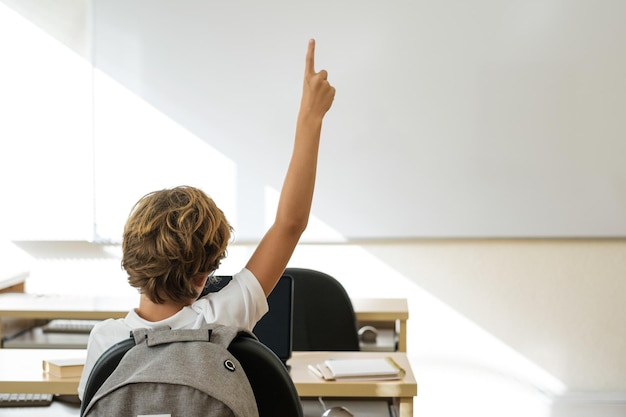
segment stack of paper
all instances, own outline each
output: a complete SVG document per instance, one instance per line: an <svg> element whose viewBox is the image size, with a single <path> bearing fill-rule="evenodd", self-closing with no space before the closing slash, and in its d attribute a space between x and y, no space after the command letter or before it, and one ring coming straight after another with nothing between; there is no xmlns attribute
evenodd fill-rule
<svg viewBox="0 0 626 417"><path fill-rule="evenodd" d="M359 359L355 358L337 359L328 359L323 363L310 366L309 369L320 377L329 380L394 380L402 378L405 373L403 369L395 363L391 357L381 358Z"/></svg>

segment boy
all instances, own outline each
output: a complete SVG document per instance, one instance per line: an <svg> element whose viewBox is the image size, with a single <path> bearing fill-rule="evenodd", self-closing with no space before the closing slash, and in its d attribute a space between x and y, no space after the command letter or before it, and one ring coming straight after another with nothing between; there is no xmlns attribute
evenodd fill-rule
<svg viewBox="0 0 626 417"><path fill-rule="evenodd" d="M145 196L135 205L124 228L122 265L128 274L129 284L140 291L139 307L129 312L124 319L104 321L93 328L89 338L86 362L77 393L82 398L86 382L97 358L109 347L128 336L132 329L167 325L173 328L199 328L205 321L251 329L268 310L267 297L282 274L308 222L314 189L318 151L323 117L332 105L336 89L329 84L326 71L315 72L314 65L315 41L310 39L306 56L303 90L297 122L293 152L281 192L275 221L264 236L243 270L234 276L232 281L219 292L210 294L197 300L206 282L225 256L232 229L222 212L207 195L194 187L181 187L153 192Z"/></svg>

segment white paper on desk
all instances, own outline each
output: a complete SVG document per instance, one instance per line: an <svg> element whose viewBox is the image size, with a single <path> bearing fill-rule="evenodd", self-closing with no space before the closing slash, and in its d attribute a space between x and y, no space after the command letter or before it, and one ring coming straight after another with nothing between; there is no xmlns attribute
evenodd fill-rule
<svg viewBox="0 0 626 417"><path fill-rule="evenodd" d="M404 377L404 371L390 358L359 359L353 358L347 358L345 359L329 359L321 364L317 364L317 369L322 377L326 380L396 380Z"/></svg>

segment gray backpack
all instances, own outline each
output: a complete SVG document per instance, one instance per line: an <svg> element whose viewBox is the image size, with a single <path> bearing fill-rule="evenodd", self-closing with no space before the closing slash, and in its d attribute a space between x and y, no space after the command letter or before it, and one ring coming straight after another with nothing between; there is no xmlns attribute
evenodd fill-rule
<svg viewBox="0 0 626 417"><path fill-rule="evenodd" d="M125 416L139 417L143 416L176 417L258 417L256 401L248 379L239 362L227 349L230 343L243 330L232 327L206 324L202 329L184 329L172 330L168 328L148 329L137 329L132 334L135 344L122 358L118 365L83 409L82 416L96 417Z"/></svg>

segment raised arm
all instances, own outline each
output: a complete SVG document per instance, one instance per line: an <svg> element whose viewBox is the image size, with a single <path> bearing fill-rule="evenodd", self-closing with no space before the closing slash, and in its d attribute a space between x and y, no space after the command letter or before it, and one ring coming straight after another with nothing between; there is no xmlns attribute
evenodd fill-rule
<svg viewBox="0 0 626 417"><path fill-rule="evenodd" d="M327 79L328 73L324 70L316 72L314 67L315 41L310 39L306 56L303 90L296 128L293 151L281 192L275 221L262 239L246 266L259 280L267 297L282 274L308 222L314 190L321 128L324 116L331 106L335 95L335 88L330 85Z"/></svg>

